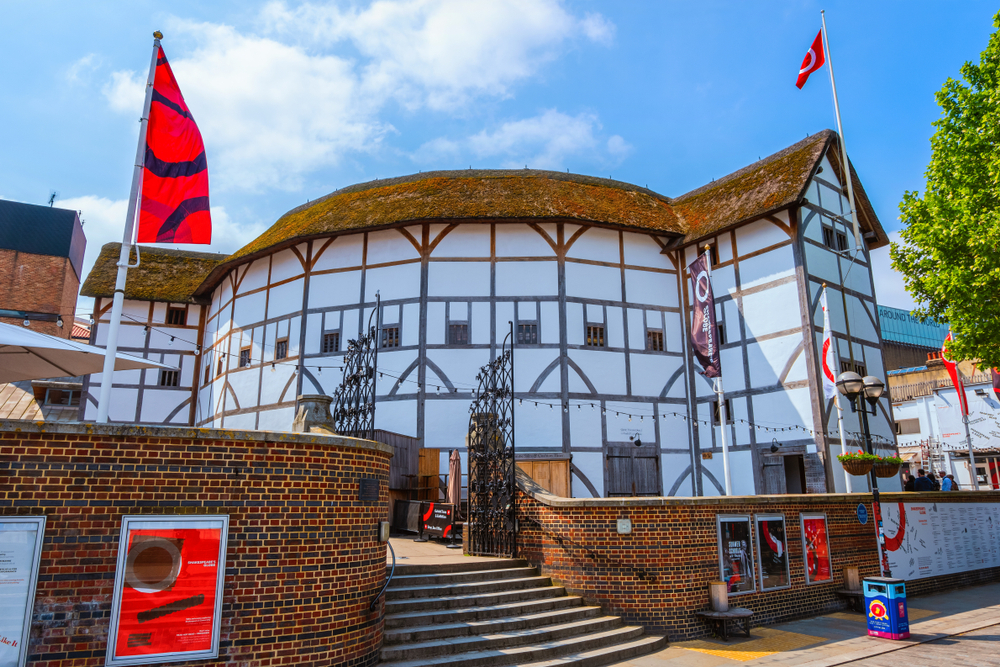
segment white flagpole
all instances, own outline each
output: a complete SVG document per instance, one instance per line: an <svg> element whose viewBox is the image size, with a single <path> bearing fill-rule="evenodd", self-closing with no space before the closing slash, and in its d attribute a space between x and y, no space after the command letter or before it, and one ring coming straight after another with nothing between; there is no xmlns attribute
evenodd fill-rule
<svg viewBox="0 0 1000 667"><path fill-rule="evenodd" d="M719 377L715 378L715 385L714 389L716 393L719 406L720 430L723 455L724 477L726 496L732 496L732 488L728 444L726 434L728 417L725 404L723 384L720 367L720 373ZM709 280L711 281L712 273L711 255L709 250L710 246L706 246L706 265L708 269ZM711 333L713 336L717 336L717 330ZM714 321L715 316L714 311L711 315ZM720 349L720 363L721 361L721 347ZM712 288L714 294L714 284Z"/></svg>
<svg viewBox="0 0 1000 667"><path fill-rule="evenodd" d="M829 43L825 19L825 11L821 10L823 41L826 63L829 70L833 95L837 125L840 142L841 152L852 220L853 228L856 244L856 250L860 251L862 247L859 225L855 203L850 165L848 160L836 89L832 61L830 54Z"/></svg>
<svg viewBox="0 0 1000 667"><path fill-rule="evenodd" d="M110 322L108 332L96 423L107 423L110 405L113 376L118 344L118 338L123 307L124 292L129 264L138 198L141 189L148 119L158 54L162 35L158 30L154 35L154 42L146 89L133 175L130 197L121 247ZM137 247L137 263L131 267L139 266L138 251Z"/></svg>
<svg viewBox="0 0 1000 667"><path fill-rule="evenodd" d="M838 429L840 433L840 437L842 453L844 456L848 453L843 425L843 411L839 402L839 391L837 396L835 394L834 401L838 414ZM852 486L851 475L844 469L845 482L846 486L846 493L853 493Z"/></svg>

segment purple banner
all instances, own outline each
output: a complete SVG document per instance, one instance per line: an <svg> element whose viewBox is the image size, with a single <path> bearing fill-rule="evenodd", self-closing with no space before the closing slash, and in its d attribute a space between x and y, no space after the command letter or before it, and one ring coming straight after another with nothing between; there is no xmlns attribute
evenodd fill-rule
<svg viewBox="0 0 1000 667"><path fill-rule="evenodd" d="M704 369L704 376L711 378L719 377L721 373L714 300L706 256L702 253L689 267L693 297L693 310L691 334L691 341L694 352Z"/></svg>

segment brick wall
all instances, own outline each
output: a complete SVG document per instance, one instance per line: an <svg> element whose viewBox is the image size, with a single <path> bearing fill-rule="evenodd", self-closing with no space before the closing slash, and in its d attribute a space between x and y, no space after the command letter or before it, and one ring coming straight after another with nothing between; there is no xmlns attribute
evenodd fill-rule
<svg viewBox="0 0 1000 667"><path fill-rule="evenodd" d="M378 540L378 522L387 519L389 447L380 443L339 437L259 432L0 422L0 511L4 515L47 515L47 521L29 647L29 660L34 667L98 666L104 664L122 515L230 515L219 659L196 664L287 665L369 665L377 662L382 640L382 608L369 613L369 602L384 581L386 549ZM360 477L377 477L381 488L379 502L359 502Z"/></svg>
<svg viewBox="0 0 1000 667"><path fill-rule="evenodd" d="M55 322L31 321L30 329L69 339L71 330L79 286L79 280L68 258L25 253L13 250L0 249L0 308L59 315L64 318L64 326L60 329ZM2 322L20 326L23 322L19 319L0 318Z"/></svg>
<svg viewBox="0 0 1000 667"><path fill-rule="evenodd" d="M675 641L709 635L709 628L694 613L709 608L708 583L720 579L716 516L723 514L784 514L791 584L787 589L730 596L730 605L754 610L754 625L775 623L847 608L835 591L844 587L844 568L859 567L861 577L879 575L873 520L862 526L855 515L859 501L870 505L870 494L836 494L734 497L574 499L553 497L520 473L518 553L574 593L631 623ZM821 512L827 515L833 582L806 585L799 514ZM908 595L919 595L947 588L1000 579L1000 567L908 582ZM1000 502L1000 492L960 492L951 494L883 493L883 502L918 502L922 496L933 495L936 502ZM617 519L631 519L632 534L617 534Z"/></svg>

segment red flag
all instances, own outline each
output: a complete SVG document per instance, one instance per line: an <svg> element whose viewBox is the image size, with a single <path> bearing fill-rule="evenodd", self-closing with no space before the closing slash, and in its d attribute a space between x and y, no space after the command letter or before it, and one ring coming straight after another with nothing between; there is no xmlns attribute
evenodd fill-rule
<svg viewBox="0 0 1000 667"><path fill-rule="evenodd" d="M969 414L964 385L959 375L956 362L948 358L947 353L947 345L949 341L954 340L950 331L944 342L942 347L941 358L950 376L957 393L960 407L963 415L967 416Z"/></svg>
<svg viewBox="0 0 1000 667"><path fill-rule="evenodd" d="M798 77L795 85L800 89L804 86L810 74L819 69L825 62L825 58L823 46L822 29L817 35L812 45L808 51L802 63Z"/></svg>
<svg viewBox="0 0 1000 667"><path fill-rule="evenodd" d="M138 242L206 244L211 243L211 226L207 164L204 144L199 130L184 100L162 48L159 48L147 130L138 237Z"/></svg>

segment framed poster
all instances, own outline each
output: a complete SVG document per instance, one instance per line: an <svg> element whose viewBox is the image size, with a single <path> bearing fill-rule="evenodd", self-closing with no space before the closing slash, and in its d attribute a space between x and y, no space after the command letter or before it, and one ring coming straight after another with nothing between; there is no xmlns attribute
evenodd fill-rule
<svg viewBox="0 0 1000 667"><path fill-rule="evenodd" d="M805 575L807 584L832 582L833 578L828 536L826 514L801 514L800 516L803 544L803 552L805 560Z"/></svg>
<svg viewBox="0 0 1000 667"><path fill-rule="evenodd" d="M727 589L730 595L756 591L750 515L717 515L718 531L720 576L727 584Z"/></svg>
<svg viewBox="0 0 1000 667"><path fill-rule="evenodd" d="M760 514L755 516L756 524L758 564L760 575L761 590L766 591L790 587L790 578L784 515L780 514L768 515Z"/></svg>
<svg viewBox="0 0 1000 667"><path fill-rule="evenodd" d="M122 519L106 665L131 665L218 658L228 524L228 516L126 516Z"/></svg>
<svg viewBox="0 0 1000 667"><path fill-rule="evenodd" d="M0 667L24 667L27 657L27 649L46 520L45 516L12 517L0 517Z"/></svg>

